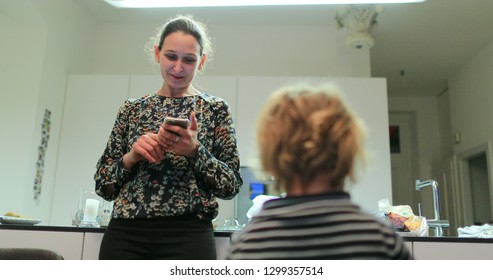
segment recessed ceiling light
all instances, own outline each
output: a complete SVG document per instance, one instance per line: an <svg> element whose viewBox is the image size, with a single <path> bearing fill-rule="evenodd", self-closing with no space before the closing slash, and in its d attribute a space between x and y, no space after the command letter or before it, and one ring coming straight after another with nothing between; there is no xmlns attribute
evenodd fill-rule
<svg viewBox="0 0 493 280"><path fill-rule="evenodd" d="M231 6L262 6L285 5L316 5L339 4L379 4L402 3L417 3L427 1L425 0L260 0L262 1L256 0L177 0L173 1L167 0L103 0L106 2L116 7L123 8L161 8L184 7L208 7Z"/></svg>

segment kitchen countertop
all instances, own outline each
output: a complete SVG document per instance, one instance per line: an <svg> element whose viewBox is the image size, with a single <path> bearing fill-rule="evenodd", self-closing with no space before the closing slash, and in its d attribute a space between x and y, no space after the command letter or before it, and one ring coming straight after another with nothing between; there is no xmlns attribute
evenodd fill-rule
<svg viewBox="0 0 493 280"><path fill-rule="evenodd" d="M440 242L461 243L492 243L493 245L493 238L469 238L463 237L449 236L437 237L431 236L429 237L403 237L405 241L420 242Z"/></svg>
<svg viewBox="0 0 493 280"><path fill-rule="evenodd" d="M57 226L35 225L0 224L0 230L19 230L42 231L47 231L70 232L87 232L100 233L104 233L106 227L95 228L87 227L65 226ZM213 234L217 237L228 237L235 231L225 230L215 230Z"/></svg>
<svg viewBox="0 0 493 280"><path fill-rule="evenodd" d="M19 230L42 231L74 232L85 232L104 233L106 227L94 228L87 227L65 226L57 226L35 225L22 225L4 224L0 224L0 230ZM433 236L426 237L408 236L403 236L405 241L416 242L449 242L472 243L493 243L493 238L468 238L452 236L435 237ZM232 233L237 232L234 230L215 230L214 233L216 237L230 237Z"/></svg>

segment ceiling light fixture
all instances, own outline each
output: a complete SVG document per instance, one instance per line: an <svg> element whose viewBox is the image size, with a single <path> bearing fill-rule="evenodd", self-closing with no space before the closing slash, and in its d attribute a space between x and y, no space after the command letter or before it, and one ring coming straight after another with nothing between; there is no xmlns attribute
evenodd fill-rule
<svg viewBox="0 0 493 280"><path fill-rule="evenodd" d="M345 28L350 32L346 40L346 45L352 49L363 50L368 50L375 44L375 40L371 33L372 29L377 22L377 15L382 12L383 8L382 5L340 5L336 12L335 19L336 23L339 28Z"/></svg>
<svg viewBox="0 0 493 280"><path fill-rule="evenodd" d="M263 6L286 5L315 5L338 4L379 4L402 3L417 3L427 1L425 0L264 0L260 1L256 0L184 0L177 1L161 0L103 0L106 2L118 8L162 8L185 7L208 7L231 6Z"/></svg>

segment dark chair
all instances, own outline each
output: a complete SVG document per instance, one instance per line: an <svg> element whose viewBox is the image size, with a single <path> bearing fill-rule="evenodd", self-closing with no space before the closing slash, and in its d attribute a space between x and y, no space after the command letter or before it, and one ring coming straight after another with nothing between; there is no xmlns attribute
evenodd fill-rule
<svg viewBox="0 0 493 280"><path fill-rule="evenodd" d="M63 256L57 252L51 250L34 248L0 248L0 260L64 260Z"/></svg>

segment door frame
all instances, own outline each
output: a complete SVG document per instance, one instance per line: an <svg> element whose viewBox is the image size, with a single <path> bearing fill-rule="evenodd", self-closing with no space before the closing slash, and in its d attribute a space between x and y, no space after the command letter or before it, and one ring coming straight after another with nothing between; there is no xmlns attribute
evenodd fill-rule
<svg viewBox="0 0 493 280"><path fill-rule="evenodd" d="M469 170L469 159L473 158L483 153L485 154L487 163L487 169L488 185L490 196L489 201L492 209L490 214L493 218L493 184L492 180L493 168L493 141L489 141L485 143L469 150L461 153L457 155L459 179L459 182L457 190L460 211L461 215L459 221L459 226L468 226L473 225L474 221L472 203L472 189Z"/></svg>

